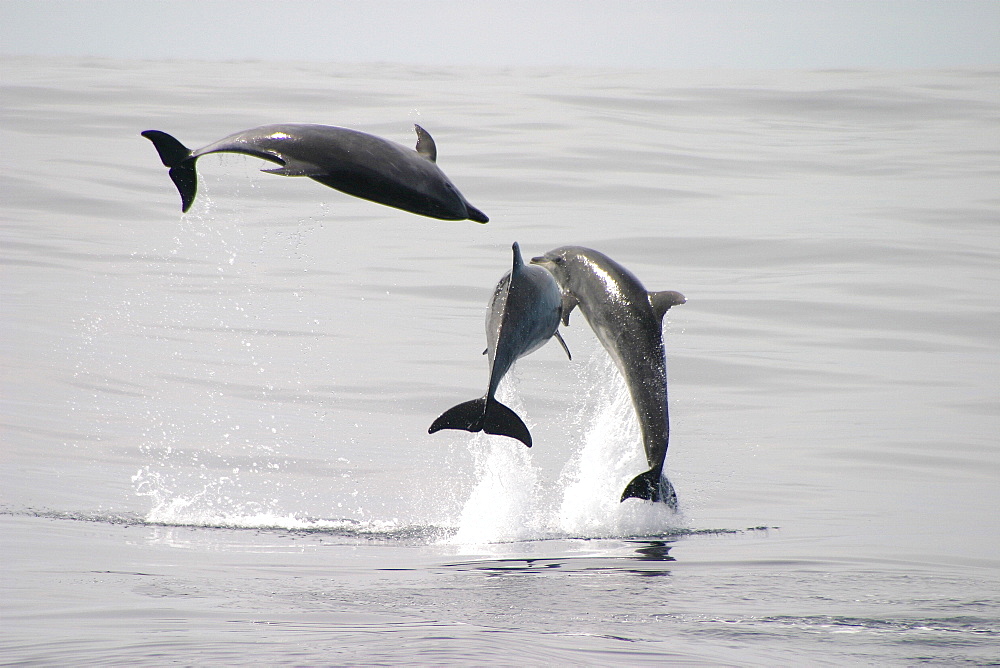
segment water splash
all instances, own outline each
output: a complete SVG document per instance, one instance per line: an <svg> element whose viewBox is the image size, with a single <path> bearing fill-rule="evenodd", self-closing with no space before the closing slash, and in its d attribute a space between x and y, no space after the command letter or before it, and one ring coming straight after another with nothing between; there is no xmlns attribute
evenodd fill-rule
<svg viewBox="0 0 1000 668"><path fill-rule="evenodd" d="M296 512L281 511L278 501L267 502L240 500L245 493L238 478L226 476L214 478L206 477L201 490L183 493L169 476L147 466L138 470L132 478L137 494L151 498L152 508L137 522L145 525L175 527L203 527L207 528L271 530L328 534L370 540L435 540L451 531L437 527L420 527L404 526L393 520L313 517Z"/></svg>
<svg viewBox="0 0 1000 668"><path fill-rule="evenodd" d="M565 490L557 521L560 529L570 535L594 537L656 535L677 526L682 518L666 506L633 500L620 502L622 491L631 479L648 468L641 442L641 436L627 386L609 356L600 350L579 367L578 375L581 384L591 389L583 401L584 406L575 409L575 420L579 430L579 448L562 472L561 483Z"/></svg>
<svg viewBox="0 0 1000 668"><path fill-rule="evenodd" d="M519 443L500 437L481 434L475 437L472 445L478 482L462 511L459 527L455 540L460 543L477 543L500 542L529 539L539 534L534 510L538 475L526 448Z"/></svg>
<svg viewBox="0 0 1000 668"><path fill-rule="evenodd" d="M568 440L574 451L554 487L546 488L544 473L532 460L531 451L508 438L478 434L471 440L477 483L462 511L458 531L450 541L459 544L476 544L564 537L617 537L662 535L676 530L684 518L664 505L631 500L621 504L620 496L628 481L647 468L638 427L628 390L609 356L596 349L578 369L579 399L566 417ZM516 392L516 385L505 378L497 397L523 415Z"/></svg>
<svg viewBox="0 0 1000 668"><path fill-rule="evenodd" d="M132 480L137 495L149 497L153 505L145 517L146 523L171 525L248 527L279 526L292 529L298 521L293 515L282 515L266 502L240 500L239 477L202 475L202 489L192 492L179 491L176 481L170 476L147 465L137 471Z"/></svg>
<svg viewBox="0 0 1000 668"><path fill-rule="evenodd" d="M678 519L667 509L638 501L618 502L625 483L646 467L633 410L620 374L596 342L571 365L578 377L565 392L576 401L558 423L567 426L562 472L537 464L533 451L508 438L475 433L458 447L469 448L474 469L469 496L448 499L439 494L420 498L414 510L394 513L354 479L351 465L325 474L323 457L289 468L288 455L308 451L286 427L297 414L274 410L274 394L298 395L302 384L299 369L293 366L282 372L275 361L288 358L287 346L272 348L272 340L258 334L265 329L269 294L259 294L253 252L280 232L244 227L241 216L223 216L228 222L216 221L215 203L206 189L199 207L183 218L172 253L191 257L198 262L168 267L158 276L172 300L168 306L144 304L151 316L137 322L137 337L157 339L149 369L170 368L170 374L150 381L149 396L142 398L140 446L148 461L133 477L134 490L152 503L145 520L153 524L302 530L323 529L330 510L381 530L412 528L454 530L453 543L478 544L565 537L658 535L676 525ZM530 418L517 393L517 373L511 373L499 387L498 398L526 418ZM415 494L416 485L394 490L393 495ZM295 248L283 248L283 255L296 257ZM121 309L131 319L134 304ZM282 398L282 408L296 407Z"/></svg>
<svg viewBox="0 0 1000 668"><path fill-rule="evenodd" d="M480 433L473 436L470 446L473 456L477 483L461 514L458 531L453 542L465 544L504 542L534 538L540 533L539 518L536 513L538 490L538 473L531 456L531 451L513 439ZM524 410L515 393L513 381L509 375L498 388L497 398L523 416Z"/></svg>

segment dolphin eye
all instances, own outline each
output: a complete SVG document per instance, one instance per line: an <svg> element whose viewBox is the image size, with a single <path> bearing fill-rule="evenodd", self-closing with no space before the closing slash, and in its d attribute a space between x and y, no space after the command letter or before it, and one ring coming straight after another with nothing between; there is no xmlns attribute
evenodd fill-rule
<svg viewBox="0 0 1000 668"><path fill-rule="evenodd" d="M557 256L553 258L553 262L558 265L561 265L565 263L565 258L561 256Z"/></svg>

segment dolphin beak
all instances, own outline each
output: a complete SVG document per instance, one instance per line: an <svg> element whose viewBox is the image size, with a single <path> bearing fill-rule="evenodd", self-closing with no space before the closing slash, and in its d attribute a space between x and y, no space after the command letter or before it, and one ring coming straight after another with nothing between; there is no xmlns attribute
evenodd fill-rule
<svg viewBox="0 0 1000 668"><path fill-rule="evenodd" d="M543 264L546 260L544 256L536 256L538 257L533 257L530 261L531 264Z"/></svg>
<svg viewBox="0 0 1000 668"><path fill-rule="evenodd" d="M481 211L474 207L466 203L467 217L469 219L482 224L489 222L489 218Z"/></svg>

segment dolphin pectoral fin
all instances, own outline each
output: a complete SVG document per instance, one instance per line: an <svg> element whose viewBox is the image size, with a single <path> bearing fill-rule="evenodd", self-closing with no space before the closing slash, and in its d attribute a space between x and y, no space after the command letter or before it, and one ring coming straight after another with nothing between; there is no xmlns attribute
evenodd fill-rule
<svg viewBox="0 0 1000 668"><path fill-rule="evenodd" d="M673 306L686 303L686 299L683 294L675 291L648 292L649 300L655 316L659 319L662 319L666 312Z"/></svg>
<svg viewBox="0 0 1000 668"><path fill-rule="evenodd" d="M532 439L528 428L517 414L511 409L498 401L494 400L487 403L485 419L483 425L483 431L489 434L507 436L520 441L527 447L532 447Z"/></svg>
<svg viewBox="0 0 1000 668"><path fill-rule="evenodd" d="M140 135L150 140L156 149L163 165L169 168L169 175L177 188L182 200L182 212L187 212L195 199L197 188L197 178L195 166L195 159L191 159L191 151L175 138L165 132L154 130L146 130Z"/></svg>
<svg viewBox="0 0 1000 668"><path fill-rule="evenodd" d="M447 410L434 421L427 432L432 433L445 429L454 429L475 432L482 431L486 412L486 397L461 403Z"/></svg>
<svg viewBox="0 0 1000 668"><path fill-rule="evenodd" d="M656 503L663 503L673 510L677 509L677 497L673 486L657 467L635 477L626 487L619 501L623 502L627 499L634 498L650 501Z"/></svg>
<svg viewBox="0 0 1000 668"><path fill-rule="evenodd" d="M565 326L569 326L569 316L572 311L579 303L578 299L571 293L565 292L562 294L561 317L562 321Z"/></svg>
<svg viewBox="0 0 1000 668"><path fill-rule="evenodd" d="M571 354L566 343L558 330L553 333L555 337L561 345L567 355L569 360L573 360Z"/></svg>
<svg viewBox="0 0 1000 668"><path fill-rule="evenodd" d="M314 164L303 161L290 160L284 161L281 167L270 169L261 169L262 172L285 176L306 176L306 177L327 175L328 171L321 168ZM265 158L273 161L273 158Z"/></svg>
<svg viewBox="0 0 1000 668"><path fill-rule="evenodd" d="M419 125L414 124L414 128L418 138L415 148L416 152L425 158L432 162L436 162L437 151L435 142L429 133Z"/></svg>

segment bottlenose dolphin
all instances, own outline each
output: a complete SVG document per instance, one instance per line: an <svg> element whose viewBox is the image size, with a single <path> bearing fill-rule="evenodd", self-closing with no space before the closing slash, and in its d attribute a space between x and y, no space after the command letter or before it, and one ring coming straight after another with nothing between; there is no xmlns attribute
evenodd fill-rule
<svg viewBox="0 0 1000 668"><path fill-rule="evenodd" d="M279 168L261 171L286 176L304 176L347 194L429 217L448 220L470 219L482 223L488 222L487 216L469 204L436 164L436 146L429 133L418 125L414 125L418 140L414 151L388 140L358 131L339 127L305 124L273 124L251 129L231 135L192 152L171 135L153 129L140 133L154 144L182 198L182 211L186 212L194 201L197 187L195 161L205 154L227 152L245 154L279 164Z"/></svg>
<svg viewBox="0 0 1000 668"><path fill-rule="evenodd" d="M662 336L662 317L671 306L685 303L685 296L675 291L649 292L631 272L604 254L584 247L565 246L532 259L531 263L543 266L551 272L564 291L562 319L567 326L572 309L578 305L625 380L638 418L649 470L637 476L626 487L620 499L635 498L664 503L676 509L676 492L662 471L668 445L669 431L666 360Z"/></svg>
<svg viewBox="0 0 1000 668"><path fill-rule="evenodd" d="M433 433L442 429L459 429L513 437L531 448L532 442L530 432L519 416L511 409L497 400L494 395L501 380L516 360L538 349L554 336L559 340L569 357L570 353L558 330L561 313L562 297L558 286L550 273L541 268L523 264L518 243L513 243L513 268L500 279L491 298L486 321L487 347L490 375L487 393L481 398L465 402L450 408L434 421L427 433Z"/></svg>

